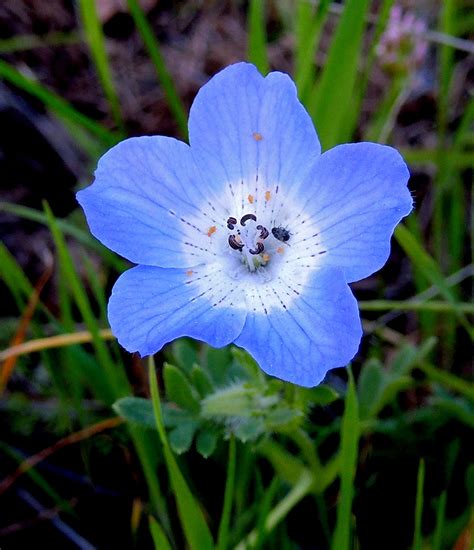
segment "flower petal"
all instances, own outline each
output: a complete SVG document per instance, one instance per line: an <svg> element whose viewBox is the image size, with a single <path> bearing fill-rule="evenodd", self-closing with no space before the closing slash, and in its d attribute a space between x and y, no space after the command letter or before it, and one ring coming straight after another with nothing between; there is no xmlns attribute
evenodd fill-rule
<svg viewBox="0 0 474 550"><path fill-rule="evenodd" d="M114 147L100 159L93 184L78 193L77 198L85 212L91 231L103 244L134 262L164 267L186 267L212 260L215 256L209 241L208 229L217 223L209 201L209 196L212 192L211 184L204 184L196 168L188 145L171 138L157 136L127 139Z"/></svg>
<svg viewBox="0 0 474 550"><path fill-rule="evenodd" d="M345 281L341 270L332 268L315 270L309 281L302 287L295 288L294 284L281 278L278 290L273 286L273 292L279 294L282 305L287 301L287 296L296 292L298 296L290 301L290 305L286 307L258 310L248 314L244 329L235 341L237 345L246 349L255 359L263 370L269 374L290 382L309 387L315 386L322 381L327 371L333 368L345 366L357 352L362 332L356 301ZM264 304L264 287L258 299Z"/></svg>
<svg viewBox="0 0 474 550"><path fill-rule="evenodd" d="M342 268L349 283L368 276L382 267L388 258L390 251L390 239L395 227L412 209L412 198L407 186L409 171L400 154L393 148L372 143L359 143L338 146L324 153L316 162L299 192L303 201L302 212L295 216L291 229L295 235L291 243L293 247L303 246L308 257L315 249L322 250L321 265L338 267ZM299 226L309 219L316 230L310 234Z"/></svg>
<svg viewBox="0 0 474 550"><path fill-rule="evenodd" d="M284 181L287 187L300 182L320 153L320 145L312 121L298 99L295 85L287 74L272 72L265 79L252 64L238 63L223 70L202 87L195 99L190 112L189 127L190 143L197 160L204 169L220 181L227 184L253 180L257 174L270 186Z"/></svg>
<svg viewBox="0 0 474 550"><path fill-rule="evenodd" d="M122 346L131 352L138 351L142 356L152 354L158 351L168 342L178 337L187 336L204 341L215 347L221 347L233 341L242 329L245 320L246 310L234 308L234 302L239 301L227 278L223 276L219 266L201 267L191 270L138 266L123 273L114 286L108 308L109 321L113 332Z"/></svg>

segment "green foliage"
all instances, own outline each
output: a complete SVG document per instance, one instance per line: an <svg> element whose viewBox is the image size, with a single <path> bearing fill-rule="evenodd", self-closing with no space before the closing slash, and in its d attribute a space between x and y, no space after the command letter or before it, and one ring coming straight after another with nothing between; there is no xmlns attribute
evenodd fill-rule
<svg viewBox="0 0 474 550"><path fill-rule="evenodd" d="M316 545L343 550L360 546L362 515L353 500L367 495L381 481L373 463L390 462L393 474L402 480L397 464L410 462L419 477L406 491L404 507L414 513L412 548L450 549L468 528L474 499L474 469L464 449L474 427L474 386L458 362L472 335L473 305L462 297L473 270L467 252L470 220L463 183L472 164L474 100L466 99L464 113L454 113L459 68L464 56L446 39L444 45L432 45L438 56L435 130L427 146L404 144L401 152L414 171L428 167L433 178L421 211L415 195L415 211L394 234L399 247L394 257L406 274L411 269L415 290L406 283L397 296L381 282L385 276L393 282L392 273L383 273L360 303L368 337L346 386L341 372L314 389L297 388L265 376L249 355L239 348L212 349L187 339L175 341L159 357L161 400L154 368L149 369L152 400L144 398L140 363L123 355L115 342L105 343L101 330L105 327L107 294L104 286L128 266L125 261L102 247L90 234L77 214L58 220L46 204L44 212L21 204L0 202L0 213L49 228L54 245L56 297L41 295L28 320L24 340L89 331L91 341L52 349L46 340L39 354L18 355L0 410L6 436L0 445L12 471L26 457L16 449L45 434L53 440L116 414L125 420L125 426L108 432L111 460L125 449L131 498L142 503L148 529L137 531L137 547L152 540L156 548L291 548L302 545L293 527L296 516L312 513L305 535ZM347 0L337 16L338 2L268 2L252 0L245 15L248 31L248 59L268 73L278 41L287 33L293 41L294 74L300 97L312 115L324 148L358 137L391 143L402 104L413 89L414 75L392 76L375 102L366 94L372 83L378 41L385 28L393 0L383 0L374 25L367 25L374 2ZM116 72L94 1L82 0L78 4L85 40L118 131L109 129L46 86L21 62L0 60L0 78L42 104L47 112L60 120L93 167L101 153L125 136ZM168 69L169 64L150 17L146 16L137 0L128 0L128 10L154 67L176 127L186 137L186 109ZM14 313L1 321L0 339L3 349L11 346L36 288L6 245L0 243L0 282ZM48 471L33 467L25 472L30 486L68 519L77 514L64 489ZM80 42L79 32L19 36L0 41L0 53L10 55L48 44L55 47ZM437 15L439 30L449 39L466 32L472 22L457 2L447 1ZM93 443L78 450L75 465L84 462L84 474L94 477ZM451 506L461 500L465 508L454 517ZM408 314L408 322L386 324L401 314ZM210 468L215 477L200 479L201 468ZM432 490L434 463L439 470L435 494ZM432 450L441 437L442 449Z"/></svg>
<svg viewBox="0 0 474 550"><path fill-rule="evenodd" d="M80 0L79 4L85 36L89 46L93 60L95 64L99 78L111 109L114 120L118 128L124 133L124 129L120 106L120 102L116 88L114 84L106 50L104 37L101 24L99 20L96 5L94 0Z"/></svg>
<svg viewBox="0 0 474 550"><path fill-rule="evenodd" d="M309 101L309 111L312 116L318 131L323 149L327 149L339 143L341 138L353 98L356 79L367 12L369 5L369 0L347 0L337 28L334 34L327 57L326 63L312 96Z"/></svg>

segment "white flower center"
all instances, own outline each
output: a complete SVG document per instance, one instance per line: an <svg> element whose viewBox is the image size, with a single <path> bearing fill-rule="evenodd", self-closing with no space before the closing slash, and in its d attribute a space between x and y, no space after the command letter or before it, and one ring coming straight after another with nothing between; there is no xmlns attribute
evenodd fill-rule
<svg viewBox="0 0 474 550"><path fill-rule="evenodd" d="M189 269L190 284L194 280L205 295L216 294L220 288L227 298L215 299L215 305L223 307L232 300L232 306L261 312L265 314L273 308L286 309L293 300L297 298L326 251L314 221L305 211L304 205L285 197L278 184L264 186L241 181L228 185L223 194L208 201L199 208L202 215L192 220L185 220L186 233L183 245L194 263L200 258L209 275L203 275L202 268Z"/></svg>

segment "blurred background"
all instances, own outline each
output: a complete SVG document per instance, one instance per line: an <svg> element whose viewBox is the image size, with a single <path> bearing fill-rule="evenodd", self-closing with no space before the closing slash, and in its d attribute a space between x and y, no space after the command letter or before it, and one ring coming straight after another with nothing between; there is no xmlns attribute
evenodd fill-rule
<svg viewBox="0 0 474 550"><path fill-rule="evenodd" d="M51 548L250 548L473 549L474 520L474 392L472 364L472 222L474 90L474 5L471 0L347 0L341 3L324 0L189 0L1 0L0 7L0 547L6 550L46 544ZM122 351L108 330L105 306L113 283L128 264L101 246L89 233L74 193L91 182L97 160L109 147L128 136L159 134L186 139L187 112L198 89L222 67L242 59L254 62L263 73L274 70L290 73L296 82L300 98L313 119L324 149L349 141L374 141L397 146L409 164L415 211L395 233L390 260L378 274L351 286L360 303L365 335L350 372L337 368L318 389L304 390L261 376L248 356L236 348L218 351L181 339L156 357L166 435L156 432L145 362ZM231 413L222 404L234 404Z"/></svg>

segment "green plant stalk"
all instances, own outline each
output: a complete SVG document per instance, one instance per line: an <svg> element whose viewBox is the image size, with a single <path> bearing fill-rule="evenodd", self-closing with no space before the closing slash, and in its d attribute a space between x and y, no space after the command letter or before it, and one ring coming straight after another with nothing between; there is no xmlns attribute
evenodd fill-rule
<svg viewBox="0 0 474 550"><path fill-rule="evenodd" d="M161 491L157 476L154 458L147 448L147 434L132 424L127 424L129 433L133 443L143 471L147 485L150 499L152 506L167 532L169 534L172 532L167 511L166 502Z"/></svg>
<svg viewBox="0 0 474 550"><path fill-rule="evenodd" d="M119 98L113 80L108 60L102 27L98 17L95 0L79 0L80 12L86 39L103 89L110 106L112 116L121 134L125 135L125 130L121 112Z"/></svg>
<svg viewBox="0 0 474 550"><path fill-rule="evenodd" d="M140 5L138 0L127 0L129 9L137 28L148 51L148 53L157 73L158 79L164 91L170 110L173 115L181 133L186 140L188 136L187 119L186 110L177 91L172 78L168 70L159 45L157 38Z"/></svg>
<svg viewBox="0 0 474 550"><path fill-rule="evenodd" d="M178 513L185 536L191 550L210 550L214 548L212 537L204 518L201 508L190 491L185 479L181 473L173 454L168 441L163 423L159 393L153 358L152 355L149 360L149 364L148 369L151 395L156 426L162 444L165 461L178 508Z"/></svg>
<svg viewBox="0 0 474 550"><path fill-rule="evenodd" d="M224 502L218 533L216 549L219 550L225 550L228 546L230 521L234 491L236 470L236 444L234 435L231 433L229 444L229 456L227 466L227 472L224 496Z"/></svg>

